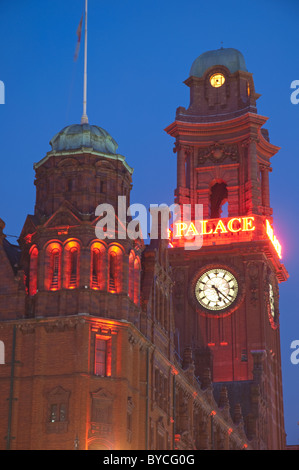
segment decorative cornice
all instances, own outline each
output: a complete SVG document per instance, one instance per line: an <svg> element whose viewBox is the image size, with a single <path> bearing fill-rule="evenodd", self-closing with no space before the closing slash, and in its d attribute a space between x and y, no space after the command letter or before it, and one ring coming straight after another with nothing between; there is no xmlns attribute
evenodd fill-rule
<svg viewBox="0 0 299 470"><path fill-rule="evenodd" d="M82 147L81 149L72 150L58 151L49 151L44 158L37 163L34 163L33 168L36 170L48 160L51 156L60 157L65 157L69 156L70 157L76 155L76 156L80 155L85 154L93 155L103 157L106 159L111 160L121 161L130 174L133 174L134 169L128 165L126 161L124 156L120 154L107 154L100 152L95 151L91 148Z"/></svg>

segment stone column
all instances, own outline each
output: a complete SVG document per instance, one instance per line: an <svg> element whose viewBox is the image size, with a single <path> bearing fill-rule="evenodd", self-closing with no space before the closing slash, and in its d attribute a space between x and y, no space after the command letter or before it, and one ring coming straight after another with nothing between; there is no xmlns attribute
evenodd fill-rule
<svg viewBox="0 0 299 470"><path fill-rule="evenodd" d="M180 188L185 188L186 184L185 167L185 151L183 147L179 144L176 145L177 159L177 189L180 190Z"/></svg>
<svg viewBox="0 0 299 470"><path fill-rule="evenodd" d="M240 214L239 205L239 187L237 186L229 186L227 187L228 195L228 216L231 217L237 216Z"/></svg>
<svg viewBox="0 0 299 470"><path fill-rule="evenodd" d="M252 213L258 213L258 207L260 204L260 200L259 202L260 197L258 183L258 164L257 160L256 139L251 137L248 142L248 179L251 196L249 207L250 207Z"/></svg>
<svg viewBox="0 0 299 470"><path fill-rule="evenodd" d="M266 207L270 207L270 200L269 181L269 171L271 171L270 167L264 165L260 165L261 175L261 181L262 201L262 205Z"/></svg>

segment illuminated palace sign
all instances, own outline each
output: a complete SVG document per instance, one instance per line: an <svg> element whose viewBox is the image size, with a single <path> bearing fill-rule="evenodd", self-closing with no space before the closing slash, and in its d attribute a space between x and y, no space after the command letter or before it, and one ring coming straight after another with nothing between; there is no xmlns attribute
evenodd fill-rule
<svg viewBox="0 0 299 470"><path fill-rule="evenodd" d="M189 237L201 235L223 234L225 233L250 232L255 230L254 217L241 217L237 218L235 217L227 220L218 219L216 220L202 220L195 223L193 222L188 223L184 222L178 222L174 223L174 227L175 227L173 236L176 238Z"/></svg>
<svg viewBox="0 0 299 470"><path fill-rule="evenodd" d="M274 234L273 228L271 226L268 220L266 220L266 231L267 235L275 249L280 259L281 257L282 259L282 250L281 246L279 242Z"/></svg>
<svg viewBox="0 0 299 470"><path fill-rule="evenodd" d="M255 218L251 216L252 217L235 217L227 219L214 219L202 220L194 222L188 222L188 223L180 221L173 224L174 228L172 236L172 240L178 239L189 238L200 236L219 235L231 233L232 234L240 232L252 232L256 230L255 222ZM282 249L280 244L274 233L269 221L266 219L266 233L274 248L279 257L282 258Z"/></svg>

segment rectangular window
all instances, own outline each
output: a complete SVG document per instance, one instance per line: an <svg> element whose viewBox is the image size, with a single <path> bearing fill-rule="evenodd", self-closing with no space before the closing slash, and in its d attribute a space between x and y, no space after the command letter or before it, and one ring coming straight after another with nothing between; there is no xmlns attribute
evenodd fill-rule
<svg viewBox="0 0 299 470"><path fill-rule="evenodd" d="M50 422L54 423L55 422L59 422L66 421L67 417L67 406L65 403L61 403L59 404L51 404L50 409Z"/></svg>
<svg viewBox="0 0 299 470"><path fill-rule="evenodd" d="M52 404L50 410L50 420L51 422L55 422L58 421L57 410L57 404Z"/></svg>
<svg viewBox="0 0 299 470"><path fill-rule="evenodd" d="M95 344L95 375L104 376L111 376L111 337L105 337L96 335Z"/></svg>
<svg viewBox="0 0 299 470"><path fill-rule="evenodd" d="M66 416L67 412L66 409L66 405L64 404L60 404L60 421L63 422L61 421L66 421Z"/></svg>

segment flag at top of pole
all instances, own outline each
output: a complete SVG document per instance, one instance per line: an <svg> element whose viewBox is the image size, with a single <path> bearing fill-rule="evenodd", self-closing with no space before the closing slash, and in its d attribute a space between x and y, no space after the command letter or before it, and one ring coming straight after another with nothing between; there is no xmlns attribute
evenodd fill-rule
<svg viewBox="0 0 299 470"><path fill-rule="evenodd" d="M76 33L78 38L75 52L74 57L74 61L78 61L77 60L79 54L81 38L82 29L83 15L84 14L82 14L80 22L78 26L77 31Z"/></svg>

